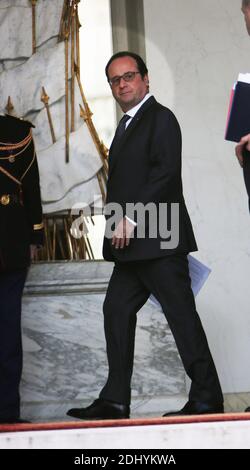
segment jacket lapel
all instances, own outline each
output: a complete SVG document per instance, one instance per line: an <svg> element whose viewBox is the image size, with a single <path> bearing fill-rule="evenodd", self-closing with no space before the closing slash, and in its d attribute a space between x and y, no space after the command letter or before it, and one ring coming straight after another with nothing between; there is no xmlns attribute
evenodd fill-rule
<svg viewBox="0 0 250 470"><path fill-rule="evenodd" d="M128 126L126 130L118 143L115 147L114 149L112 141L109 153L109 176L110 176L116 164L119 159L120 152L120 148L124 145L126 141L135 128L142 117L144 113L152 104L156 103L155 97L151 96L139 109Z"/></svg>

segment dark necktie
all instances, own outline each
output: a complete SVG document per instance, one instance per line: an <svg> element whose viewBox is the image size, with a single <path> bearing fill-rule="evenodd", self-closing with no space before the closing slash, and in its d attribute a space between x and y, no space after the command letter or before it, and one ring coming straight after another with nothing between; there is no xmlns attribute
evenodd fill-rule
<svg viewBox="0 0 250 470"><path fill-rule="evenodd" d="M126 123L130 118L131 120L131 116L125 114L121 119L118 124L112 144L115 145L118 143L124 133L126 129Z"/></svg>
<svg viewBox="0 0 250 470"><path fill-rule="evenodd" d="M112 142L111 151L109 154L109 164L111 167L114 156L115 150L122 136L125 132L126 128L126 123L130 118L131 120L131 116L125 114L120 120L116 130L115 135Z"/></svg>

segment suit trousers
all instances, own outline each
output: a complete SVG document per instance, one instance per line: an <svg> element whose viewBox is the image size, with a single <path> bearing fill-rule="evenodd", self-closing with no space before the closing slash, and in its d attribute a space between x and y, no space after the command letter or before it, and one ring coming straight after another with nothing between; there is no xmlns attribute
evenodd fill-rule
<svg viewBox="0 0 250 470"><path fill-rule="evenodd" d="M19 388L22 370L22 351L21 328L21 303L23 290L27 273L27 268L7 273L0 273L0 419L11 418L18 418L20 414L20 403Z"/></svg>
<svg viewBox="0 0 250 470"><path fill-rule="evenodd" d="M100 394L100 398L124 404L129 404L131 399L131 391L130 387L134 358L134 347L137 313L152 293L159 302L173 335L186 372L192 381L189 396L190 400L215 404L223 402L223 397L217 373L200 319L196 310L189 273L188 262L186 254L176 254L157 259L126 263L116 263L109 284L104 304L104 323L109 369L108 379Z"/></svg>

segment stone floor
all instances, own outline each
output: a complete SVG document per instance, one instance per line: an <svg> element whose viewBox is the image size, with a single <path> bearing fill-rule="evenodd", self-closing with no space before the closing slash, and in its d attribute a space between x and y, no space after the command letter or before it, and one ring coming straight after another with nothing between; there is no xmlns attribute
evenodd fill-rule
<svg viewBox="0 0 250 470"><path fill-rule="evenodd" d="M27 282L23 303L23 329L24 367L21 387L22 407L22 415L34 421L64 419L67 409L73 406L85 406L97 397L106 380L107 372L106 348L103 327L102 303L112 268L111 263L101 262L43 263L32 266ZM179 407L186 400L186 383L185 374L171 333L159 306L149 300L138 314L134 369L132 387L132 415L137 416L147 414L160 415L168 409Z"/></svg>
<svg viewBox="0 0 250 470"><path fill-rule="evenodd" d="M107 366L103 325L102 305L109 278L112 271L112 264L103 261L40 263L31 267L23 299L23 332L24 362L23 377L21 387L22 415L35 422L44 421L62 421L70 419L65 415L68 409L75 406L86 406L97 397L107 378ZM180 408L185 403L189 386L171 333L159 306L150 300L139 312L137 326L134 371L133 375L131 413L132 417L161 416L164 412ZM229 412L240 412L250 405L250 393L225 394L225 409Z"/></svg>

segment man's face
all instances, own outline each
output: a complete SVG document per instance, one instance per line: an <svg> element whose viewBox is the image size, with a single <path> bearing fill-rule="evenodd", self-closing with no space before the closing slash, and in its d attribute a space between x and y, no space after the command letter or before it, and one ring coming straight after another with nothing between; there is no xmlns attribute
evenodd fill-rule
<svg viewBox="0 0 250 470"><path fill-rule="evenodd" d="M139 103L140 103L148 91L148 75L144 75L143 79L140 73L136 73L132 81L127 82L122 77L119 82L119 83L111 85L112 93L115 99L119 104L124 113L128 111ZM128 72L138 72L138 67L136 61L132 57L126 56L124 57L118 58L112 61L108 69L108 75L109 79L113 79L121 76Z"/></svg>
<svg viewBox="0 0 250 470"><path fill-rule="evenodd" d="M241 9L243 14L244 14L246 26L249 36L250 34L250 5L248 6L242 6L242 8Z"/></svg>

